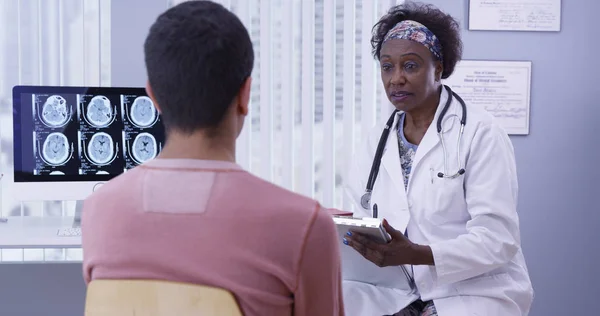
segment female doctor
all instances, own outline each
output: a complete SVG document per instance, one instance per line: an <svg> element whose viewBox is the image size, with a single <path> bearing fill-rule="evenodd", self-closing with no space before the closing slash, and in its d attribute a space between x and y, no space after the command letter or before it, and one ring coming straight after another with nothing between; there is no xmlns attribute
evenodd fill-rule
<svg viewBox="0 0 600 316"><path fill-rule="evenodd" d="M357 206L355 217L372 216L374 207L392 239L383 245L350 230L342 241L380 268L375 267L376 271L405 274L406 282L400 282L395 286L379 286L374 282L344 281L345 309L349 315L379 315L464 316L468 315L505 316L527 315L533 299L533 291L520 243L519 221L517 213L517 174L512 144L506 133L484 109L467 104L442 83L453 71L462 54L458 23L450 16L434 7L408 2L393 8L375 26L372 41L374 56L379 60L383 84L388 97L397 110L385 125L372 130L364 147L358 154L346 188Z"/></svg>

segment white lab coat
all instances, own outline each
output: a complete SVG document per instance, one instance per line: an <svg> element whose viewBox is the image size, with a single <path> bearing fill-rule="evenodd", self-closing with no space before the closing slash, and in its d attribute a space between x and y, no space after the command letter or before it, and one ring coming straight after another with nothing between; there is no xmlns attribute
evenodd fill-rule
<svg viewBox="0 0 600 316"><path fill-rule="evenodd" d="M433 300L439 316L509 316L528 315L534 294L520 245L519 219L517 213L517 174L513 148L508 136L485 110L467 105L467 121L461 143L460 158L466 171L464 175L454 179L437 178L437 173L444 170L443 150L437 134L436 123L449 94L443 88L440 103L433 121L415 153L407 192L404 186L399 156L396 119L386 145L380 169L373 191L371 205L377 203L379 218L386 218L395 229L402 231L407 228L410 240L418 244L430 245L436 266L414 266L414 276L417 287L416 293L405 284L399 284L397 288L386 288L366 283L345 280L343 284L346 313L350 316L393 315L419 297L424 301ZM353 166L347 177L346 189L359 207L376 149L384 124L372 129L364 147L358 149ZM458 170L456 143L460 127L461 105L454 97L443 124L444 138L447 149L448 174L452 174ZM371 216L371 212L355 206L355 217Z"/></svg>

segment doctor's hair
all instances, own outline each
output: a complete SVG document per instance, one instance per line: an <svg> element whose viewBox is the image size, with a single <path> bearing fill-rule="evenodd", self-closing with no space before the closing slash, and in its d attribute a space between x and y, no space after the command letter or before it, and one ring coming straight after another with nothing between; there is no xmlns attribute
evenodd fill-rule
<svg viewBox="0 0 600 316"><path fill-rule="evenodd" d="M373 49L373 55L378 61L380 58L380 53L383 42L386 35L396 24L405 20L412 20L420 23L424 25L437 37L441 44L443 59L442 64L443 66L442 79L448 78L453 72L457 62L461 60L463 48L460 33L459 23L451 16L443 12L433 5L428 5L408 0L402 4L391 8L386 15L381 18L373 28L373 35L371 40L371 44Z"/></svg>
<svg viewBox="0 0 600 316"><path fill-rule="evenodd" d="M166 129L189 134L199 130L215 131L221 124L232 102L251 73L254 65L254 53L252 43L248 32L238 17L219 4L209 1L186 1L171 8L160 15L151 27L144 44L145 62L149 84L161 111L161 116Z"/></svg>

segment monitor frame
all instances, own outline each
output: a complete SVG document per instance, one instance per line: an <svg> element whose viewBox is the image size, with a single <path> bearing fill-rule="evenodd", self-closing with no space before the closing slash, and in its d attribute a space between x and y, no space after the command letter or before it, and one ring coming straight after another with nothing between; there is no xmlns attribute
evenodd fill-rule
<svg viewBox="0 0 600 316"><path fill-rule="evenodd" d="M74 86L52 86L18 85L13 87L12 95L13 99L12 129L13 133L13 158L14 164L12 182L12 195L16 200L21 201L78 200L83 200L107 182L123 173L99 175L68 175L46 176L34 175L23 171L23 140L24 134L22 130L22 94L47 94L70 95L83 94L90 95L127 95L148 96L145 87L96 87Z"/></svg>

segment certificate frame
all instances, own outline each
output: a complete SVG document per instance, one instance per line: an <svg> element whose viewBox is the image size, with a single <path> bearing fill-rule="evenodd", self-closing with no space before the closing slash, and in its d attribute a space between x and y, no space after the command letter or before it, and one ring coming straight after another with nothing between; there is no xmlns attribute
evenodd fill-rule
<svg viewBox="0 0 600 316"><path fill-rule="evenodd" d="M518 85L514 87L519 87L525 89L522 91L523 104L516 108L504 109L500 101L495 107L499 114L508 113L504 119L501 115L495 115L492 111L488 111L496 118L499 123L506 131L510 135L528 135L530 131L531 103L531 88L533 64L532 60L501 60L479 59L466 59L461 61L457 65L453 74L448 79L444 79L443 83L451 87L459 95L466 90L475 89L477 84L474 84L470 87L463 87L463 89L455 89L457 79L456 74L461 72L461 68L465 67L482 70L483 69L500 69L504 68L504 71L511 68L514 70L518 69L524 73L518 75L526 76L523 78L519 77L521 83L524 81L525 87ZM517 126L506 123L510 121L511 112L524 112L524 117L520 118L523 122ZM469 96L465 94L464 99L468 106L471 102L469 100ZM509 87L503 86L504 90L510 91ZM487 83L484 83L480 88L485 88ZM511 82L506 83L510 86Z"/></svg>
<svg viewBox="0 0 600 316"><path fill-rule="evenodd" d="M554 28L548 29L541 29L533 27L519 27L513 28L500 26L500 21L492 22L497 24L495 25L481 25L473 21L475 16L482 13L474 9L474 4L481 2L483 0L468 0L467 11L467 29L471 31L493 31L530 32L560 32L562 29L562 17L563 5L562 0L548 0L551 1L556 1L558 8L558 13L557 17L558 21Z"/></svg>

